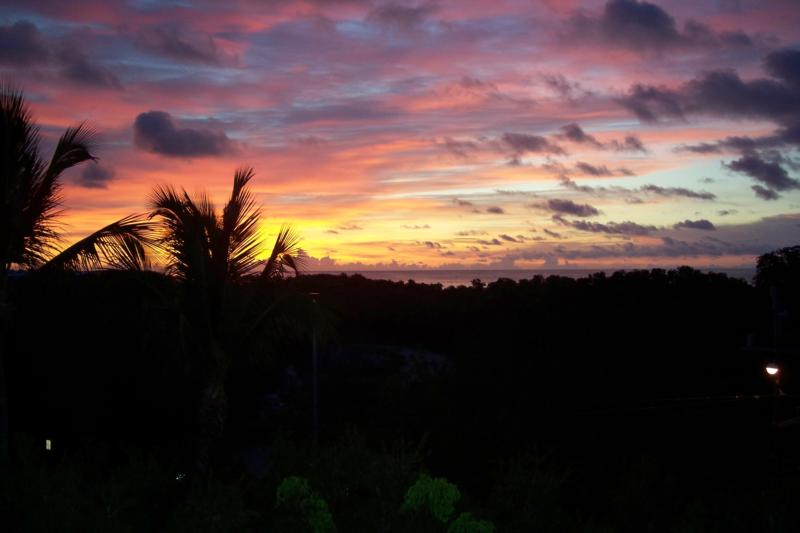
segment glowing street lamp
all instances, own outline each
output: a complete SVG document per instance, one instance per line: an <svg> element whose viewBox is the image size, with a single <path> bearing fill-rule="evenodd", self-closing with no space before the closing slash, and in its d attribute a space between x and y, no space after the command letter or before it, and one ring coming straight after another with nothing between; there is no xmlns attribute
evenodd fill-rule
<svg viewBox="0 0 800 533"><path fill-rule="evenodd" d="M773 424L776 424L778 419L780 398L783 394L780 387L780 368L776 363L770 362L765 365L765 370L769 377L773 379L775 383L775 393L773 403L773 413L772 418Z"/></svg>

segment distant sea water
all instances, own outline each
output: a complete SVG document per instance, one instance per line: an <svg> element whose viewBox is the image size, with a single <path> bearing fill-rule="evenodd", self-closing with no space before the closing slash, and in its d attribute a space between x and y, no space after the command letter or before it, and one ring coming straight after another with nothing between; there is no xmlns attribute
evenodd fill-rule
<svg viewBox="0 0 800 533"><path fill-rule="evenodd" d="M415 270L381 271L372 270L358 271L330 271L308 272L310 274L359 274L368 279L398 281L407 281L412 280L417 283L434 284L439 283L446 287L463 285L468 286L476 278L487 284L503 277L517 281L532 278L537 275L545 277L552 276L561 276L576 279L586 277L597 272L603 272L608 276L621 269L602 270L592 269L565 269L546 269L524 270L520 269L504 270ZM708 272L718 272L726 274L730 277L742 279L751 283L755 272L755 268L736 268L732 269L697 269ZM637 269L623 269L629 272Z"/></svg>

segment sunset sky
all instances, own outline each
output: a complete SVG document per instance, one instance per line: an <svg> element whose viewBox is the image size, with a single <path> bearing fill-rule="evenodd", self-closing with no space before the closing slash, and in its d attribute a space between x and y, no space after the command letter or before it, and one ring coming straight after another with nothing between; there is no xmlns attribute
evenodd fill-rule
<svg viewBox="0 0 800 533"><path fill-rule="evenodd" d="M97 163L71 170L64 193L68 243L126 214L145 211L152 187L165 183L209 192L221 205L239 165L256 167L255 189L264 208L263 234L273 236L281 223L291 222L302 235L310 269L428 267L536 268L569 265L578 267L699 266L751 266L756 254L800 243L800 8L797 0L556 1L464 0L417 2L306 0L157 1L153 0L4 0L0 9L0 78L23 90L42 129L47 155L62 129L85 119L97 132Z"/></svg>

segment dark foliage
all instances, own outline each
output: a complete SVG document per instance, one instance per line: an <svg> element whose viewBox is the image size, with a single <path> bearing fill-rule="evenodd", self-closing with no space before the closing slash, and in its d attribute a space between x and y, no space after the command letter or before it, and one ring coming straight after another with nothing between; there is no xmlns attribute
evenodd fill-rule
<svg viewBox="0 0 800 533"><path fill-rule="evenodd" d="M688 268L593 275L579 280L554 277L456 287L368 280L360 276L311 275L263 284L254 280L231 288L227 314L239 329L260 331L227 346L232 361L225 385L230 401L230 420L208 477L190 477L183 489L157 480L156 494L166 494L147 516L146 529L212 529L210 515L228 517L227 531L269 530L297 523L297 516L275 505L275 491L283 479L298 475L309 481L309 493L322 499L339 531L444 530L439 522L401 513L402 496L422 470L448 478L463 494L454 516L493 521L499 531L787 531L799 525L793 498L800 486L797 426L775 427L772 421L794 417L794 366L789 358L782 362L781 398L762 369L774 341L773 294L796 303L788 287L797 282L787 249L761 261L757 285ZM12 297L18 312L9 352L14 433L54 439L57 466L46 472L103 494L112 483L107 477L87 478L93 459L74 459L89 441L101 441L109 450L105 472L126 471L130 446L150 451L158 480L189 469L184 451L194 435L194 413L203 382L202 371L192 364L192 336L181 336L181 315L172 303L182 294L179 282L157 274L131 272L76 274L55 272L14 279ZM320 358L320 444L311 442L311 337L316 337ZM251 301L279 302L285 312L253 317L245 311ZM134 508L147 505L146 489L130 497ZM32 483L34 470L22 470L16 483Z"/></svg>

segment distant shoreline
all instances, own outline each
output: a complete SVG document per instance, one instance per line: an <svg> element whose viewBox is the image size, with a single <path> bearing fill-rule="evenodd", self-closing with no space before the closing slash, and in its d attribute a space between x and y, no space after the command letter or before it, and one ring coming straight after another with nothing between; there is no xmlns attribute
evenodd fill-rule
<svg viewBox="0 0 800 533"><path fill-rule="evenodd" d="M337 269L315 270L305 271L312 274L339 273L389 272L393 273L398 272L513 272L541 272L549 273L556 272L588 272L592 273L599 272L611 272L624 271L628 272L645 270L647 271L659 269L667 271L676 269L681 267L650 267L632 268L621 267L617 268L600 269L588 268L565 268L543 269L437 269L433 268L423 269L399 269L395 270L387 269L369 269L357 270ZM717 268L700 268L687 265L696 270L703 272L717 272L724 273L734 271L755 271L755 267Z"/></svg>
<svg viewBox="0 0 800 533"><path fill-rule="evenodd" d="M581 269L558 268L560 269L433 269L411 270L333 270L305 271L307 275L325 274L330 275L360 275L368 279L394 281L407 281L412 280L417 283L440 284L448 286L470 285L473 279L479 279L485 283L493 282L501 278L507 278L517 281L531 278L535 276L561 276L576 279L583 278L596 273L603 273L607 275L620 271L652 270L652 268ZM723 274L750 282L755 274L755 267L749 268L713 268L709 269L695 268L702 272L714 272ZM666 268L663 270L672 270L675 268Z"/></svg>

